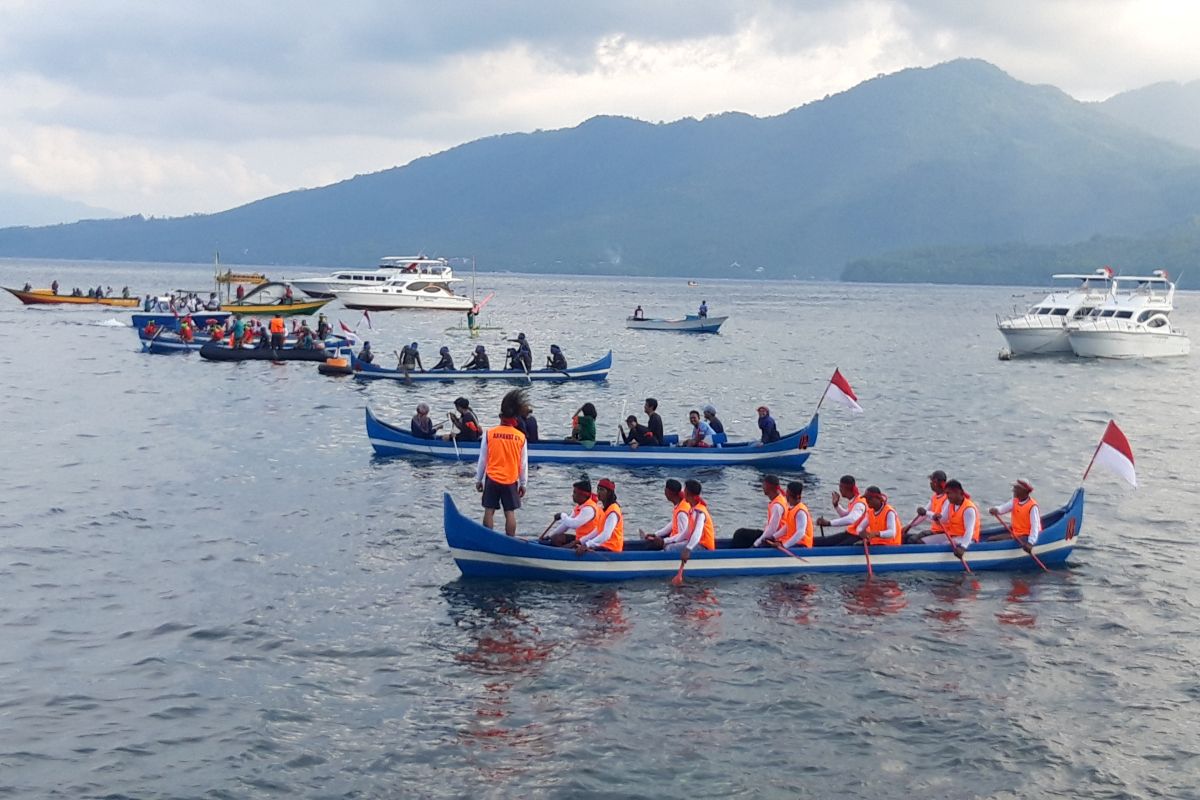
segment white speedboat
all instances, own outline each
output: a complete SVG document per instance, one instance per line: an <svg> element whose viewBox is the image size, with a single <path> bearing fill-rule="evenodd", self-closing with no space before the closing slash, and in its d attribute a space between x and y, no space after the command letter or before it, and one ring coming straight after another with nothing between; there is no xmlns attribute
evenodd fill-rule
<svg viewBox="0 0 1200 800"><path fill-rule="evenodd" d="M1069 343L1075 354L1082 357L1123 358L1180 356L1190 353L1190 342L1185 333L1171 326L1169 316L1172 310L1175 287L1164 270L1156 270L1149 276L1120 276L1116 278L1108 301L1085 318L1071 323L1067 328Z"/></svg>
<svg viewBox="0 0 1200 800"><path fill-rule="evenodd" d="M343 269L321 276L310 276L291 280L292 285L310 296L320 298L333 298L337 292L377 286L399 276L432 278L447 282L457 281L448 261L442 258L427 258L423 256L390 256L382 258L376 269Z"/></svg>
<svg viewBox="0 0 1200 800"><path fill-rule="evenodd" d="M1084 318L1108 299L1112 287L1113 275L1111 268L1103 267L1090 274L1054 274L1053 280L1079 282L1074 287L1057 287L1043 299L1029 308L1026 313L1005 317L997 317L998 328L1005 338L1012 355L1031 355L1072 352L1067 333L1067 326L1070 322Z"/></svg>

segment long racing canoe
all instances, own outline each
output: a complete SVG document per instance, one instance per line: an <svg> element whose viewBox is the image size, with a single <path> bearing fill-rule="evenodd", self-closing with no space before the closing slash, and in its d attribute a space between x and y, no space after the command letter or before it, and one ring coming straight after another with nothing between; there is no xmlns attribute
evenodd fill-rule
<svg viewBox="0 0 1200 800"><path fill-rule="evenodd" d="M521 370L493 370L407 371L386 368L362 361L355 356L352 364L356 379L363 380L391 379L406 382L452 381L459 380L496 380L526 382L605 381L612 364L612 350L596 361L585 365L558 370L550 369L535 369L528 372Z"/></svg>
<svg viewBox="0 0 1200 800"><path fill-rule="evenodd" d="M765 446L755 442L726 443L716 447L642 446L635 448L610 442L596 442L593 447L561 442L539 442L528 445L528 458L531 463L572 463L647 466L699 467L708 466L744 466L797 469L803 466L817 440L819 428L818 418L815 414L807 426ZM366 429L371 444L377 454L384 456L427 456L445 459L476 461L479 456L479 442L450 441L422 439L399 427L380 420L368 407L366 411Z"/></svg>
<svg viewBox="0 0 1200 800"><path fill-rule="evenodd" d="M1 286L26 305L97 305L134 308L140 306L142 301L136 297L93 297L58 294L49 289L37 289L26 291Z"/></svg>
<svg viewBox="0 0 1200 800"><path fill-rule="evenodd" d="M444 531L450 552L463 575L469 577L527 580L563 580L605 582L644 578L666 579L675 575L680 565L679 553L645 550L640 540L626 541L626 549L618 553L602 551L576 556L574 549L539 544L535 539L507 536L484 527L461 513L447 492L443 504ZM773 548L731 548L729 539L720 539L715 550L697 549L687 563L685 579L757 575L787 575L803 573L868 573L868 557L873 572L926 571L964 572L964 566L946 545L908 545L871 548L867 555L861 546L791 548L790 555ZM1077 489L1066 506L1044 515L1043 530L1033 551L1047 567L1065 566L1083 522L1084 489ZM1037 562L1010 539L973 543L964 556L972 571L1039 569ZM1003 532L1002 527L983 530L984 535Z"/></svg>

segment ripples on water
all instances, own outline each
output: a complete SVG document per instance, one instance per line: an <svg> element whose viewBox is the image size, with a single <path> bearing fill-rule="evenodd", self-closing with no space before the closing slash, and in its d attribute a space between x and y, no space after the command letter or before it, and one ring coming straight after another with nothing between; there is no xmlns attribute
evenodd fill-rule
<svg viewBox="0 0 1200 800"><path fill-rule="evenodd" d="M319 378L311 365L210 364L193 357L141 356L120 311L28 310L0 301L5 408L0 476L0 687L0 796L25 797L1079 797L1196 797L1197 604L1191 566L1197 552L1195 361L1092 363L1070 358L1000 362L993 313L1033 300L1035 292L1009 288L903 287L663 281L486 276L480 288L498 291L485 322L532 337L537 359L555 342L578 364L613 347L616 367L608 385L535 387L532 393L544 433L565 435L570 414L586 399L598 404L602 435L647 395L658 396L669 429L682 429L686 410L713 401L734 433L750 436L760 401L789 429L806 420L835 364L851 379L868 413L856 418L828 408L806 481L818 507L845 471L883 487L905 514L926 497L923 476L938 466L961 478L984 507L1003 501L1014 477L1030 477L1045 508L1065 502L1110 415L1119 419L1135 448L1142 487L1134 494L1103 473L1090 480L1085 529L1072 569L1048 574L824 576L599 586L461 581L441 539L440 491L473 505L469 466L373 459L362 428L364 404L402 423L421 399L442 414L462 392L489 418L501 391L467 384L409 388ZM141 291L206 282L206 269L6 262L3 283L127 284ZM370 338L382 354L416 338L431 357L444 341L462 358L471 347L453 314L377 314ZM760 523L758 472L735 469L697 472L723 529ZM689 312L702 299L732 318L719 338L625 332L622 318L638 303L651 315ZM661 471L609 470L633 527L658 527L665 515ZM535 467L522 527L535 533L568 499L573 467ZM1197 332L1197 297L1183 295L1180 323ZM498 330L483 339L496 358L504 350Z"/></svg>

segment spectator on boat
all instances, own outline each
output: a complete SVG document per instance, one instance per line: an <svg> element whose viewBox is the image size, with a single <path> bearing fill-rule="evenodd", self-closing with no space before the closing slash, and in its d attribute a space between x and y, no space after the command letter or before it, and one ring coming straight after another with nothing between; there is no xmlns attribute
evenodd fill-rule
<svg viewBox="0 0 1200 800"><path fill-rule="evenodd" d="M932 520L930 516L938 514L942 511L946 502L945 485L947 478L946 473L941 469L932 471L928 477L931 496L928 505L916 508L916 518L903 528L903 532L906 536L906 542L914 544L921 543L926 536L944 534L944 527L942 522ZM913 528L925 522L930 522L930 531L923 533L909 533Z"/></svg>
<svg viewBox="0 0 1200 800"><path fill-rule="evenodd" d="M725 433L723 423L719 420L715 406L708 404L702 407L702 412L704 419L708 424L714 434L720 434Z"/></svg>
<svg viewBox="0 0 1200 800"><path fill-rule="evenodd" d="M417 405L416 409L416 413L412 418L410 424L410 430L412 435L418 438L431 440L435 438L435 427L429 415L430 410L428 405L423 402Z"/></svg>
<svg viewBox="0 0 1200 800"><path fill-rule="evenodd" d="M314 338L312 330L308 327L307 322L302 322L299 330L297 333L297 349L311 350L315 348Z"/></svg>
<svg viewBox="0 0 1200 800"><path fill-rule="evenodd" d="M516 418L527 401L524 389L513 389L504 396L500 405L500 424L489 429L481 441L476 471L476 490L482 493L483 517L482 524L489 529L493 528L495 511L502 508L504 512L506 535L515 536L517 527L516 512L520 506L520 500L525 494L528 469L528 456L525 436L516 427Z"/></svg>
<svg viewBox="0 0 1200 800"><path fill-rule="evenodd" d="M284 319L281 314L276 313L270 321L269 326L271 345L272 349L283 349L284 343L286 332L286 327Z"/></svg>
<svg viewBox="0 0 1200 800"><path fill-rule="evenodd" d="M526 402L517 418L518 422L518 427L526 436L527 443L539 443L538 422L532 413L533 409L531 404Z"/></svg>
<svg viewBox="0 0 1200 800"><path fill-rule="evenodd" d="M105 293L104 292L103 287L98 285L95 291L95 297L99 299L105 297Z"/></svg>
<svg viewBox="0 0 1200 800"><path fill-rule="evenodd" d="M89 288L87 292L87 297L90 298L94 298L95 296L95 290L91 288Z"/></svg>
<svg viewBox="0 0 1200 800"><path fill-rule="evenodd" d="M708 308L706 300L702 300L698 310L698 317L703 318L707 318L708 314Z"/></svg>
<svg viewBox="0 0 1200 800"><path fill-rule="evenodd" d="M285 285L284 298L284 303L288 305L292 305L294 301L294 296L292 286L289 284Z"/></svg>
<svg viewBox="0 0 1200 800"><path fill-rule="evenodd" d="M236 298L239 303L244 299L245 293L244 287L239 283L236 288Z"/></svg>
<svg viewBox="0 0 1200 800"><path fill-rule="evenodd" d="M682 485L677 479L666 479L664 487L664 496L673 506L671 517L664 527L655 532L647 534L644 530L639 528L639 535L645 541L647 550L661 550L690 540L692 507L685 498ZM682 549L682 547L675 547L672 549Z"/></svg>
<svg viewBox="0 0 1200 800"><path fill-rule="evenodd" d="M28 292L32 290L32 284L27 281L24 285L21 291Z"/></svg>
<svg viewBox="0 0 1200 800"><path fill-rule="evenodd" d="M558 345L555 344L550 346L550 354L547 358L547 368L557 370L566 370L568 367L568 363L561 349Z"/></svg>
<svg viewBox="0 0 1200 800"><path fill-rule="evenodd" d="M680 444L684 447L702 447L706 448L712 446L712 437L714 432L707 422L702 419L700 412L696 410L689 411L689 423L692 427L692 431L689 437Z"/></svg>
<svg viewBox="0 0 1200 800"><path fill-rule="evenodd" d="M778 431L775 420L771 417L768 407L764 406L758 406L757 411L759 416L758 421L758 426L761 432L761 444L769 444L779 440L781 437Z"/></svg>
<svg viewBox="0 0 1200 800"><path fill-rule="evenodd" d="M656 446L662 446L664 443L664 428L661 416L657 413L658 401L654 398L646 398L644 402L644 411L648 417L646 426L650 432L653 438L653 442L645 442Z"/></svg>
<svg viewBox="0 0 1200 800"><path fill-rule="evenodd" d="M220 303L215 293L210 293L210 297L204 305L204 309L210 311L217 311L220 307Z"/></svg>
<svg viewBox="0 0 1200 800"><path fill-rule="evenodd" d="M442 346L439 351L440 361L429 371L455 371L455 366L448 346Z"/></svg>
<svg viewBox="0 0 1200 800"><path fill-rule="evenodd" d="M124 286L122 289L122 297L126 299L130 298L130 291L128 286Z"/></svg>
<svg viewBox="0 0 1200 800"><path fill-rule="evenodd" d="M158 326L152 318L144 327L144 335L151 338L155 337L158 331Z"/></svg>
<svg viewBox="0 0 1200 800"><path fill-rule="evenodd" d="M57 295L58 293L59 284L57 280L53 280L51 285L51 289L53 294Z"/></svg>
<svg viewBox="0 0 1200 800"><path fill-rule="evenodd" d="M425 373L419 354L417 341L412 343L403 347L399 354L399 359L398 368L407 373L415 369Z"/></svg>
<svg viewBox="0 0 1200 800"><path fill-rule="evenodd" d="M357 358L365 363L369 364L373 362L374 355L371 349L370 341L364 341L363 345Z"/></svg>
<svg viewBox="0 0 1200 800"><path fill-rule="evenodd" d="M629 428L628 433L620 423L618 429L622 443L628 445L632 450L642 445L654 445L654 439L653 434L646 426L639 424L636 415L630 414L625 421Z"/></svg>
<svg viewBox="0 0 1200 800"><path fill-rule="evenodd" d="M599 526L602 510L599 499L592 491L592 485L589 479L584 478L573 483L572 490L572 500L575 505L571 511L555 513L553 525L538 539L542 543L557 547L573 545L577 538L581 538L595 532Z"/></svg>
<svg viewBox="0 0 1200 800"><path fill-rule="evenodd" d="M596 420L598 415L595 407L592 403L588 402L583 404L573 416L572 434L563 441L567 443L577 443L589 447L594 447L596 439Z"/></svg>
<svg viewBox="0 0 1200 800"><path fill-rule="evenodd" d="M633 320L645 320L644 313L642 308L639 304L635 309L633 313Z"/></svg>
<svg viewBox="0 0 1200 800"><path fill-rule="evenodd" d="M448 439L452 437L462 441L471 442L479 441L483 433L476 416L470 408L469 400L464 397L459 397L454 401L454 405L459 414L450 413L450 418L456 430L452 434L447 434L444 438Z"/></svg>
<svg viewBox="0 0 1200 800"><path fill-rule="evenodd" d="M246 328L245 324L240 317L235 317L230 328L229 339L229 346L232 348L239 346L245 337Z"/></svg>
<svg viewBox="0 0 1200 800"><path fill-rule="evenodd" d="M332 330L331 326L328 321L325 314L319 314L316 332L316 337L323 342L330 334Z"/></svg>
<svg viewBox="0 0 1200 800"><path fill-rule="evenodd" d="M476 321L479 311L478 305L467 310L467 322L468 330L472 332L476 331Z"/></svg>
<svg viewBox="0 0 1200 800"><path fill-rule="evenodd" d="M485 346L481 344L476 346L472 357L463 368L465 370L490 370L490 362L486 352Z"/></svg>
<svg viewBox="0 0 1200 800"><path fill-rule="evenodd" d="M192 342L194 339L194 328L190 317L185 316L180 320L179 325L180 337L183 342L188 343Z"/></svg>
<svg viewBox="0 0 1200 800"><path fill-rule="evenodd" d="M854 544L860 541L858 536L850 532L867 511L866 500L860 495L854 476L846 474L840 478L838 491L833 493L833 507L836 515L832 520L819 516L815 523L822 529L822 536L814 542L814 546L833 546ZM842 532L828 536L824 534L824 528L842 528ZM849 502L844 513L841 506L842 498Z"/></svg>
<svg viewBox="0 0 1200 800"><path fill-rule="evenodd" d="M143 302L143 311L147 313L151 311L153 306L152 302L151 295L147 294Z"/></svg>
<svg viewBox="0 0 1200 800"><path fill-rule="evenodd" d="M615 482L608 478L602 478L597 485L597 494L601 510L597 528L593 533L577 537L575 547L576 556L590 551L605 550L612 552L622 552L624 535L623 528L623 513L617 501Z"/></svg>
<svg viewBox="0 0 1200 800"><path fill-rule="evenodd" d="M1032 546L1036 544L1042 529L1039 504L1032 496L1033 487L1028 480L1019 479L1012 486L1013 498L1001 506L989 508L989 513L997 516L1011 513L1011 532L1023 549L1028 553L1032 551ZM1008 531L989 535L988 540L1008 539L1010 535Z"/></svg>
<svg viewBox="0 0 1200 800"><path fill-rule="evenodd" d="M957 556L961 559L970 543L980 541L981 520L978 508L965 491L960 481L952 479L946 482L945 487L947 502L942 511L933 515L932 519L943 523L944 533L943 537L929 536L922 541L926 544L949 543Z"/></svg>
<svg viewBox="0 0 1200 800"><path fill-rule="evenodd" d="M762 547L767 542L783 538L785 527L785 517L788 510L788 504L778 476L771 474L763 477L761 484L762 492L768 498L766 522L763 529L739 528L733 534L731 546L735 548Z"/></svg>

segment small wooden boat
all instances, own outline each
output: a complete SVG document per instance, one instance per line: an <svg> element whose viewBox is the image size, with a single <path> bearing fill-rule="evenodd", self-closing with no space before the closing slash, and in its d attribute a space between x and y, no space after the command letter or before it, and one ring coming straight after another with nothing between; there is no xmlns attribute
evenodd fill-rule
<svg viewBox="0 0 1200 800"><path fill-rule="evenodd" d="M26 291L1 286L26 305L94 305L135 308L141 304L141 300L136 297L94 297L57 294L49 289L37 289Z"/></svg>
<svg viewBox="0 0 1200 800"><path fill-rule="evenodd" d="M521 580L564 580L604 582L646 578L665 580L676 575L680 565L679 553L645 550L642 541L626 539L624 552L593 552L577 557L572 548L558 548L495 532L462 515L448 493L444 494L443 528L452 556L464 576ZM867 573L867 563L862 546L793 548L790 556L774 548L731 548L729 539L721 539L714 551L696 550L686 565L685 580L737 576L815 573ZM1082 526L1084 490L1077 488L1067 505L1043 517L1043 531L1033 550L1046 566L1065 566ZM873 572L926 571L964 572L963 565L945 544L874 547L868 554ZM1038 569L1037 563L1010 538L1001 541L973 543L967 551L966 560L973 571ZM1000 528L984 530L985 535L1004 531Z"/></svg>
<svg viewBox="0 0 1200 800"><path fill-rule="evenodd" d="M767 445L751 442L724 443L708 448L681 447L672 445L658 447L642 446L635 448L610 442L596 442L593 447L561 442L541 442L528 445L528 459L532 464L537 462L687 467L718 466L744 466L798 469L802 467L816 442L819 429L818 418L815 414L808 426ZM366 411L366 427L369 440L376 453L383 456L429 456L437 458L475 461L479 457L479 442L431 440L414 437L409 431L379 420L368 407Z"/></svg>
<svg viewBox="0 0 1200 800"><path fill-rule="evenodd" d="M258 285L264 284L268 282L268 278L262 273L238 273L231 270L227 270L223 273L218 272L215 279L218 284L235 284Z"/></svg>
<svg viewBox="0 0 1200 800"><path fill-rule="evenodd" d="M453 381L458 380L497 380L525 382L603 381L611 369L612 355L610 350L605 356L591 363L577 367L569 367L563 370L543 369L531 370L527 373L522 370L462 370L418 372L387 368L364 362L355 356L353 366L357 380L391 379L407 382Z"/></svg>
<svg viewBox="0 0 1200 800"><path fill-rule="evenodd" d="M254 360L277 361L303 361L324 362L335 351L327 349L300 349L293 346L286 346L281 349L240 346L232 348L223 343L208 341L198 350L203 359L215 361L241 361Z"/></svg>
<svg viewBox="0 0 1200 800"><path fill-rule="evenodd" d="M214 323L224 326L231 315L229 312L201 310L197 312L178 315L170 313L135 313L131 315L131 323L134 328L140 331L153 321L156 327L168 331L179 332L179 321L185 316L190 316L198 327L205 329Z"/></svg>
<svg viewBox="0 0 1200 800"><path fill-rule="evenodd" d="M629 316L626 321L626 327L630 329L686 332L693 333L717 333L722 324L727 320L729 316L709 317L700 317L696 315L689 315L680 319L653 319L649 318L639 319Z"/></svg>
<svg viewBox="0 0 1200 800"><path fill-rule="evenodd" d="M220 304L220 310L244 316L250 315L267 316L278 314L284 316L311 315L333 299L300 300L293 297L292 302L288 302L286 296L287 285L283 283L269 282L260 285L245 294L242 300L234 300Z"/></svg>

